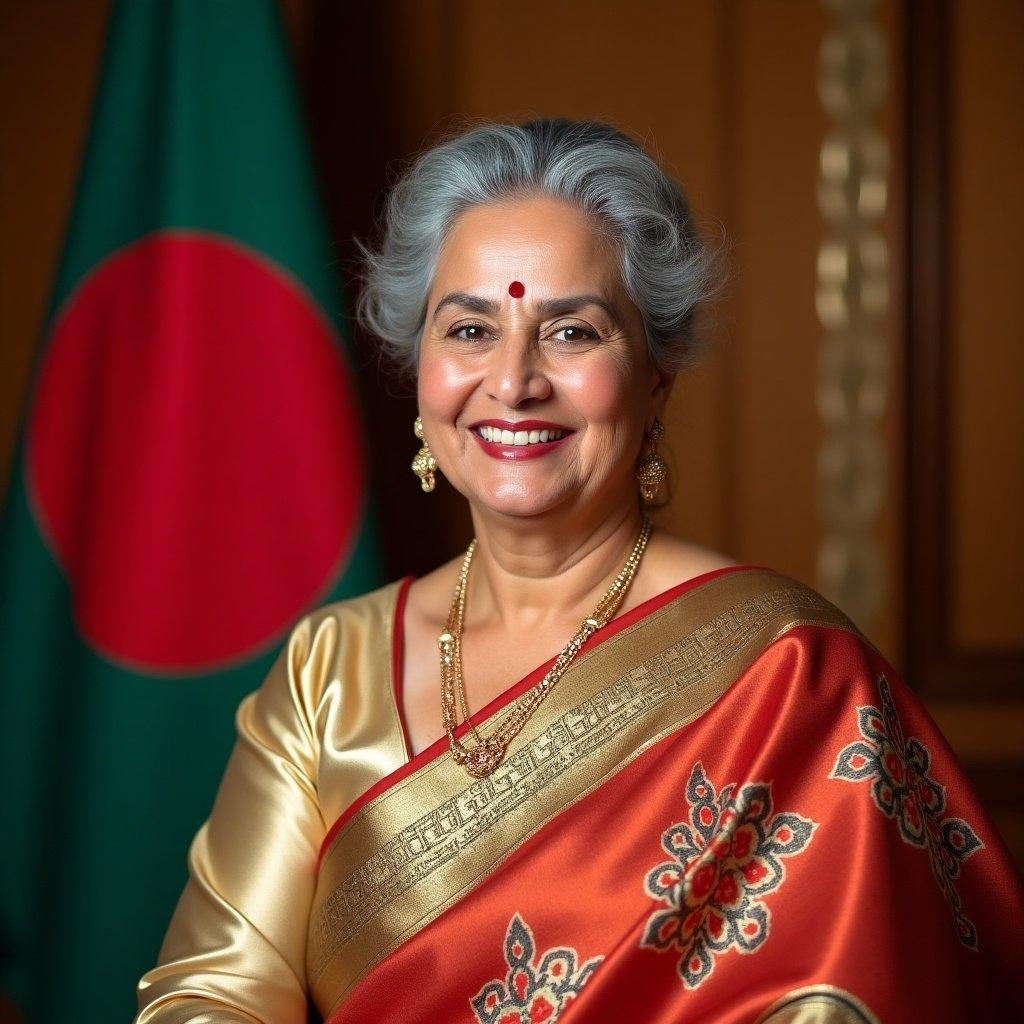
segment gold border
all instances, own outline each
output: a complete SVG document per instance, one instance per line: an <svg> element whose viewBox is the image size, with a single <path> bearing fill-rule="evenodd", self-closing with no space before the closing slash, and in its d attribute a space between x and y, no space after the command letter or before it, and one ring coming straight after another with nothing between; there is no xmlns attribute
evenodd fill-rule
<svg viewBox="0 0 1024 1024"><path fill-rule="evenodd" d="M445 752L359 808L333 839L323 859L311 913L307 951L307 977L317 1006L334 1008L373 967L487 877L511 853L557 815L587 795L656 742L705 712L771 643L797 624L813 624L860 633L845 615L814 590L777 573L760 569L727 574L691 590L596 647L573 663L518 736L515 749L488 778L473 780Z"/></svg>
<svg viewBox="0 0 1024 1024"><path fill-rule="evenodd" d="M755 1020L753 1024L880 1024L879 1020L866 1004L847 990L829 984L816 984L793 990L774 1002Z"/></svg>

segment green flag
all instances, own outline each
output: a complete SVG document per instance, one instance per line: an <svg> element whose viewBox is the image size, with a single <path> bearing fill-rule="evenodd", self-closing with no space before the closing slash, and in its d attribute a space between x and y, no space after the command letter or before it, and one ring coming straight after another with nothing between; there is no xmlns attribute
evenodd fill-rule
<svg viewBox="0 0 1024 1024"><path fill-rule="evenodd" d="M188 843L209 812L234 739L234 712L243 696L258 686L295 620L318 604L370 590L380 582L368 507L358 400L339 329L336 281L277 8L270 0L131 0L114 6L85 159L45 331L36 359L0 534L0 754L5 832L0 865L0 986L28 1021L75 1022L131 1020L137 979L152 964L184 881Z"/></svg>

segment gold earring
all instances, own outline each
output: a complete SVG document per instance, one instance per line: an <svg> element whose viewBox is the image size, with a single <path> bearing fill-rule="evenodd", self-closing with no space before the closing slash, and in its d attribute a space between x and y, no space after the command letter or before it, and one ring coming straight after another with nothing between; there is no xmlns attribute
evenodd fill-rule
<svg viewBox="0 0 1024 1024"><path fill-rule="evenodd" d="M412 470L420 479L422 490L426 492L432 492L435 486L435 472L437 468L437 463L424 437L422 420L418 415L414 422L414 435L424 442L414 458L411 465Z"/></svg>
<svg viewBox="0 0 1024 1024"><path fill-rule="evenodd" d="M661 483L665 480L668 474L668 466L664 459L656 453L656 446L664 435L664 427L656 416L646 442L650 443L650 450L642 460L636 471L636 477L640 485L641 491L646 504L654 501Z"/></svg>

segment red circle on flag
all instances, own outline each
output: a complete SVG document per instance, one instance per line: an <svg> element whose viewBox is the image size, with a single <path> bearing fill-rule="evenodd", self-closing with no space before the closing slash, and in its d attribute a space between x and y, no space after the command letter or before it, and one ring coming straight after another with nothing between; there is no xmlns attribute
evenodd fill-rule
<svg viewBox="0 0 1024 1024"><path fill-rule="evenodd" d="M68 579L77 627L88 644L107 657L139 672L204 672L243 661L279 638L301 613L327 594L348 560L363 508L364 473L354 391L337 336L311 296L283 268L228 238L204 233L161 231L122 248L88 274L57 316L39 366L26 437L29 495L42 532Z"/></svg>

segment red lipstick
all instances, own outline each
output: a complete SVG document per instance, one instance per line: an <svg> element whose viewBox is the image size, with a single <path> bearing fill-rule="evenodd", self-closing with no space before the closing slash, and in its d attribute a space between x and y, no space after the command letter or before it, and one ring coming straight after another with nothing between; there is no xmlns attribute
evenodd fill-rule
<svg viewBox="0 0 1024 1024"><path fill-rule="evenodd" d="M497 419L485 419L473 423L469 429L473 436L486 454L493 458L508 461L517 461L536 458L549 454L562 445L575 432L561 424L535 419L512 421ZM561 435L551 439L544 440L540 439L526 444L511 444L498 439L496 431L524 432L546 432ZM481 428L494 428L483 433L493 433L491 438L482 437Z"/></svg>

